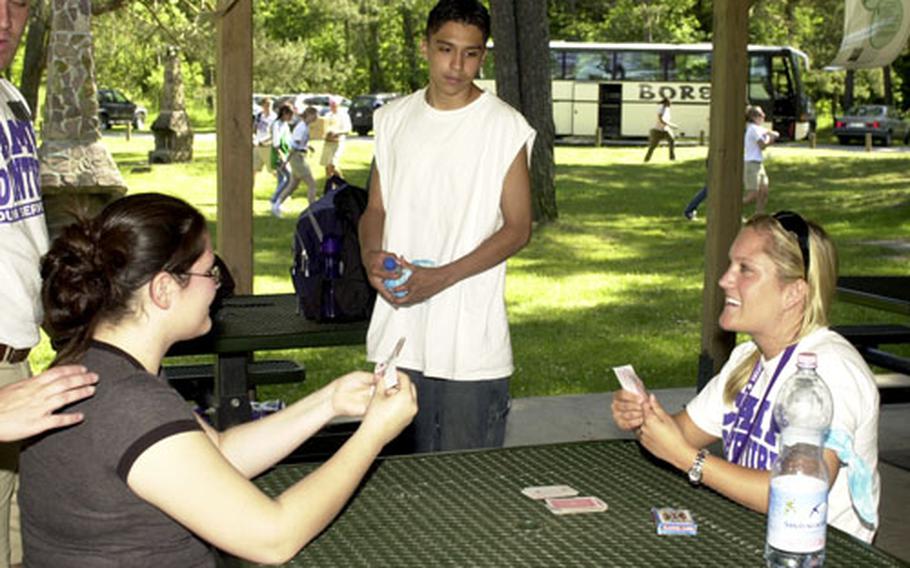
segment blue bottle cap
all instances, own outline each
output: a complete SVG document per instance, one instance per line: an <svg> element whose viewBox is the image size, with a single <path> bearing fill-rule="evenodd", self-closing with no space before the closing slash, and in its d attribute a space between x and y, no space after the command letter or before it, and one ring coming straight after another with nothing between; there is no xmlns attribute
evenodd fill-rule
<svg viewBox="0 0 910 568"><path fill-rule="evenodd" d="M394 271L398 266L396 260L392 257L386 257L383 262L383 267L388 271Z"/></svg>

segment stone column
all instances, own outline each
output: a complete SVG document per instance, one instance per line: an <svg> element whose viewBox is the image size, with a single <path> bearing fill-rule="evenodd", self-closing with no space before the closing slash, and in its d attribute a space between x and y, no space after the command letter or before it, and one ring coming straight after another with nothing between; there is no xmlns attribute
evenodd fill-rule
<svg viewBox="0 0 910 568"><path fill-rule="evenodd" d="M176 47L169 47L166 58L163 90L161 99L160 112L151 127L155 137L155 150L149 153L149 163L187 162L192 160L193 144L193 133L185 107L179 51Z"/></svg>
<svg viewBox="0 0 910 568"><path fill-rule="evenodd" d="M39 152L41 185L44 199L48 225L52 237L73 218L67 213L75 208L93 213L112 200L123 195L127 188L115 163L101 140L98 117L97 90L94 77L91 26L91 0L52 0L52 20L48 51L46 100Z"/></svg>

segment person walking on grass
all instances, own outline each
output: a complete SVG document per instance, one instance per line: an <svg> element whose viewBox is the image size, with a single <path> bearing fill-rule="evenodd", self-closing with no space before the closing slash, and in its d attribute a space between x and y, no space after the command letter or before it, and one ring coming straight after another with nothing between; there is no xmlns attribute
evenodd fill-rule
<svg viewBox="0 0 910 568"><path fill-rule="evenodd" d="M778 140L780 136L777 131L769 130L762 126L765 119L765 114L761 107L749 105L746 111L746 127L744 135L744 156L743 181L745 194L743 204L755 203L755 213L759 214L765 211L769 195L769 179L763 164L763 150Z"/></svg>
<svg viewBox="0 0 910 568"><path fill-rule="evenodd" d="M654 151L662 140L666 140L668 144L669 154L669 160L675 160L675 136L673 130L680 128L671 121L671 113L670 111L671 103L668 97L662 97L660 104L658 105L656 125L649 132L649 145L643 162L649 162Z"/></svg>
<svg viewBox="0 0 910 568"><path fill-rule="evenodd" d="M290 181L291 173L288 161L290 152L290 142L291 136L289 124L294 115L293 108L288 104L282 104L278 111L276 120L272 122L271 163L275 171L277 181L276 188L270 200L273 215L280 216L280 209L276 213L275 205Z"/></svg>
<svg viewBox="0 0 910 568"><path fill-rule="evenodd" d="M306 108L302 114L301 119L295 127L291 136L288 162L291 176L289 181L273 198L272 212L274 216L281 217L281 204L292 195L301 181L306 183L308 191L307 196L309 204L316 202L316 183L307 160L307 154L314 151L309 145L310 137L310 125L316 120L318 113L315 107L310 106Z"/></svg>

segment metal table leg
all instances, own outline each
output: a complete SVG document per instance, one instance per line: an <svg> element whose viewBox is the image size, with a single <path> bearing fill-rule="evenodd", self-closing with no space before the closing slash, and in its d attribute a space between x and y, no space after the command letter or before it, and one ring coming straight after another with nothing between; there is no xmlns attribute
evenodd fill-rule
<svg viewBox="0 0 910 568"><path fill-rule="evenodd" d="M250 358L250 354L221 354L216 357L214 393L215 399L215 424L218 429L223 430L251 419L251 407L248 394L247 362Z"/></svg>

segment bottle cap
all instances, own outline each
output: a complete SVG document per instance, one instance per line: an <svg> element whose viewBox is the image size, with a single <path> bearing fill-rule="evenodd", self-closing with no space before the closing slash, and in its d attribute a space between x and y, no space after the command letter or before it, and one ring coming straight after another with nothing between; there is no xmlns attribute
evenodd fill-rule
<svg viewBox="0 0 910 568"><path fill-rule="evenodd" d="M393 257L386 257L383 262L383 267L388 271L392 271L396 269L398 265L396 261Z"/></svg>
<svg viewBox="0 0 910 568"><path fill-rule="evenodd" d="M798 354L797 365L798 367L807 368L813 368L813 369L817 367L817 359L815 353L811 352L802 352Z"/></svg>

